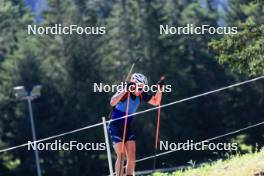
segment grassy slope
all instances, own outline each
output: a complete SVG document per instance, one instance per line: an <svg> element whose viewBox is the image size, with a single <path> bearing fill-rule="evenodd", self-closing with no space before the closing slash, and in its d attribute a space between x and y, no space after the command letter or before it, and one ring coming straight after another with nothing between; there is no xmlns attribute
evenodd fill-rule
<svg viewBox="0 0 264 176"><path fill-rule="evenodd" d="M154 176L264 176L264 150L261 151L261 152L242 155L234 156L227 160L223 161L218 161L211 164L205 165L201 167L192 169L191 167L190 169L183 171L179 171L175 172L172 174L167 174L155 173Z"/></svg>

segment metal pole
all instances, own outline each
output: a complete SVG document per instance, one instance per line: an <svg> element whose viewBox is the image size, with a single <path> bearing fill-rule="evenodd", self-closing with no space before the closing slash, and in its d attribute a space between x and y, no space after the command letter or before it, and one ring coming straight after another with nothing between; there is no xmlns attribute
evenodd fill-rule
<svg viewBox="0 0 264 176"><path fill-rule="evenodd" d="M30 117L31 127L33 139L33 141L36 141L37 140L36 135L35 126L34 122L33 113L31 101L31 97L29 95L27 98L28 106ZM37 172L38 176L41 176L41 170L40 166L39 155L37 147L36 148L34 151L35 155L35 160L37 168Z"/></svg>
<svg viewBox="0 0 264 176"><path fill-rule="evenodd" d="M102 117L103 125L105 139L107 150L108 161L109 167L110 176L114 176L112 162L111 152L110 148L108 135L106 123L105 117Z"/></svg>

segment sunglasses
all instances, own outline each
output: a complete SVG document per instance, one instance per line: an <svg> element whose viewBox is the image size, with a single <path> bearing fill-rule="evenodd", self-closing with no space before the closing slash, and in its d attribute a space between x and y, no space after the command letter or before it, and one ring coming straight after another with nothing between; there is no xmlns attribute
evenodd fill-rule
<svg viewBox="0 0 264 176"><path fill-rule="evenodd" d="M142 88L138 88L138 91L142 91L144 89Z"/></svg>

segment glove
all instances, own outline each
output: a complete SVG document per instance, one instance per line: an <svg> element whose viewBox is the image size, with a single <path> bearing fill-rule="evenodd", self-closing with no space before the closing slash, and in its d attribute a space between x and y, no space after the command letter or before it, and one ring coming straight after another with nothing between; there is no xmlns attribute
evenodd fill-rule
<svg viewBox="0 0 264 176"><path fill-rule="evenodd" d="M136 83L134 82L128 82L127 80L126 85L126 89L127 91L131 91L132 90L133 91L136 87Z"/></svg>
<svg viewBox="0 0 264 176"><path fill-rule="evenodd" d="M164 82L165 77L163 75L161 78L157 83L157 85L161 88L163 88L165 85L165 80Z"/></svg>

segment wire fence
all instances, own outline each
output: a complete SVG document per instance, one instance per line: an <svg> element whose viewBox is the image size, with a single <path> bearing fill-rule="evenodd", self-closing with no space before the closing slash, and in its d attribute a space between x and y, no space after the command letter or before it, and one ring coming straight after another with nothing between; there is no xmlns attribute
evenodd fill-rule
<svg viewBox="0 0 264 176"><path fill-rule="evenodd" d="M175 101L165 104L161 105L160 108L164 108L170 106L188 101L201 97L216 93L222 91L236 87L244 85L250 83L260 80L264 78L264 76L259 76L261 77L258 77L241 82L217 89L199 94L189 97L185 98ZM17 149L21 148L34 144L42 142L61 137L71 134L75 133L100 126L104 124L101 122L91 125L90 125L73 130L58 134L34 141L6 148L0 150L0 154L1 153ZM144 110L131 114L128 115L128 117L137 115L156 110L160 107L154 107L152 108L151 108ZM116 119L105 121L108 123L118 120L124 119L127 116L123 116L121 117ZM136 161L139 162L145 160L150 157L146 157L146 159L143 158ZM156 156L160 156L163 154L159 153L161 154L157 154ZM151 158L154 156L150 156ZM172 152L174 151L169 151Z"/></svg>
<svg viewBox="0 0 264 176"><path fill-rule="evenodd" d="M260 126L264 124L264 121L258 123L251 125L250 125L246 127L236 130L226 133L210 138L204 140L199 142L188 145L189 146L191 146L205 142L208 142L213 141L217 139L218 139L231 135L239 133L243 131L247 131L246 130ZM169 154L175 152L179 151L184 148L180 148L177 150L171 150L153 155L146 157L136 160L136 162L140 162L151 159L157 157L158 157Z"/></svg>

